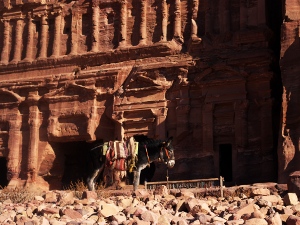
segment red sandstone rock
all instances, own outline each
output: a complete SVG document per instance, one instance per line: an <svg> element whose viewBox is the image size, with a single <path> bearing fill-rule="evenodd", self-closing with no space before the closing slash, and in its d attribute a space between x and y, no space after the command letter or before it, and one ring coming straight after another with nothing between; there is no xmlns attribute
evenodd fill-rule
<svg viewBox="0 0 300 225"><path fill-rule="evenodd" d="M65 215L69 217L71 219L78 219L82 218L82 214L81 214L78 212L72 209L65 208L67 209L62 210L63 215Z"/></svg>
<svg viewBox="0 0 300 225"><path fill-rule="evenodd" d="M287 184L288 188L288 191L292 193L296 193L298 197L299 195L300 197L300 171L296 171L292 173L289 176Z"/></svg>
<svg viewBox="0 0 300 225"><path fill-rule="evenodd" d="M290 162L298 157L296 147L297 128L291 129L286 125L298 121L297 100L289 95L297 81L298 72L288 65L290 61L297 65L297 48L289 48L297 36L298 23L297 18L298 1L293 0L287 1L286 15L291 21L283 25L282 52L283 80L284 88L282 120L283 127L277 157L274 153L274 138L279 130L273 130L273 124L279 124L273 113L274 103L272 94L278 91L270 89L276 74L269 67L274 60L269 47L270 35L268 1L259 0L247 1L203 1L198 0L150 1L109 1L89 0L83 1L51 0L47 1L37 0L2 0L0 5L0 72L0 157L7 161L5 170L1 171L10 187L27 185L44 189L59 189L86 175L85 156L92 140L121 140L135 134L142 134L162 139L172 135L176 141L176 165L169 173L170 180L225 176L225 181L235 183L246 183L276 180L277 174L275 167L279 158L279 176L282 181L296 168ZM166 171L163 165L158 165L153 180L165 180ZM286 112L288 104L294 104L292 111Z"/></svg>
<svg viewBox="0 0 300 225"><path fill-rule="evenodd" d="M300 217L292 215L290 216L289 216L286 222L287 225L299 225L300 223Z"/></svg>

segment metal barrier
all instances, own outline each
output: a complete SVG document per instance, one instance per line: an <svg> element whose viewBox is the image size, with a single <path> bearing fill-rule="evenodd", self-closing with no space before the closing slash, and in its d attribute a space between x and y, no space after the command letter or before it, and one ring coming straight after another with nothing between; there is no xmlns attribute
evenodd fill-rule
<svg viewBox="0 0 300 225"><path fill-rule="evenodd" d="M197 179L189 180L169 181L149 182L145 181L145 187L146 191L147 189L151 190L154 189L159 186L164 185L169 189L173 189L190 188L203 188L218 187L220 188L221 196L222 198L223 196L223 191L224 187L223 185L224 179L221 175L220 178Z"/></svg>

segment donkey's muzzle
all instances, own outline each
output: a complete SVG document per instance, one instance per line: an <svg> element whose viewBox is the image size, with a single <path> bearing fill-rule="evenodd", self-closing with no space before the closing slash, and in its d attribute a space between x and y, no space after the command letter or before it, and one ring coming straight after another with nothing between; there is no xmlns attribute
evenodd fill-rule
<svg viewBox="0 0 300 225"><path fill-rule="evenodd" d="M169 168L170 168L174 167L175 163L175 160L170 160L166 163L168 167Z"/></svg>

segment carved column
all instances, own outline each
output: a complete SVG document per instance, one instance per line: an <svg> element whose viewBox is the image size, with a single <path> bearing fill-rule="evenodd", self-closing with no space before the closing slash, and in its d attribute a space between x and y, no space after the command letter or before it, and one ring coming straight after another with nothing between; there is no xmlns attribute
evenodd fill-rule
<svg viewBox="0 0 300 225"><path fill-rule="evenodd" d="M176 136L178 136L183 133L189 130L188 124L189 118L190 106L188 105L178 105L176 108L176 125L177 123L176 130Z"/></svg>
<svg viewBox="0 0 300 225"><path fill-rule="evenodd" d="M16 31L15 40L14 55L13 59L11 63L19 63L17 62L21 61L22 48L22 44L23 36L22 38L23 32L23 27L24 29L23 22L23 18L18 18L16 22Z"/></svg>
<svg viewBox="0 0 300 225"><path fill-rule="evenodd" d="M213 33L212 22L213 19L212 16L213 18L212 13L212 8L210 6L211 2L209 0L206 4L205 11L205 31L206 35L208 33L212 34L210 33Z"/></svg>
<svg viewBox="0 0 300 225"><path fill-rule="evenodd" d="M247 3L240 3L240 30L246 29L247 25L247 23L248 11L246 5L247 7Z"/></svg>
<svg viewBox="0 0 300 225"><path fill-rule="evenodd" d="M38 154L39 132L40 122L38 104L39 96L35 93L31 93L28 98L29 110L29 121L28 119L29 127L29 137L28 156L27 181L30 182L35 182L37 177L38 158Z"/></svg>
<svg viewBox="0 0 300 225"><path fill-rule="evenodd" d="M152 113L155 115L156 119L156 130L155 130L157 138L161 139L165 139L166 133L166 123L165 123L167 115L168 108L160 108L158 109L151 109Z"/></svg>
<svg viewBox="0 0 300 225"><path fill-rule="evenodd" d="M225 33L230 31L230 15L228 3L227 1L221 1L223 0L219 1L219 11L218 9L219 15L219 23L220 33Z"/></svg>
<svg viewBox="0 0 300 225"><path fill-rule="evenodd" d="M9 129L8 148L7 169L7 178L9 181L18 179L20 174L21 166L20 164L21 160L20 152L21 152L20 148L21 132L22 119L20 114L17 114L16 117L9 121Z"/></svg>
<svg viewBox="0 0 300 225"><path fill-rule="evenodd" d="M162 34L161 41L167 41L167 33L168 17L168 8L166 0L162 0Z"/></svg>
<svg viewBox="0 0 300 225"><path fill-rule="evenodd" d="M262 100L260 101L261 105L260 110L261 130L261 146L262 152L270 152L273 146L273 142L272 125L273 127L272 118L272 100L270 99L265 99L267 100Z"/></svg>
<svg viewBox="0 0 300 225"><path fill-rule="evenodd" d="M141 45L146 45L147 43L147 19L146 21L147 13L147 7L146 0L141 0L141 16L140 33L141 39L139 43Z"/></svg>
<svg viewBox="0 0 300 225"><path fill-rule="evenodd" d="M4 23L3 41L3 46L1 54L1 64L8 64L9 58L9 46L11 33L10 22L10 21L5 19L1 21Z"/></svg>
<svg viewBox="0 0 300 225"><path fill-rule="evenodd" d="M46 15L42 15L41 20L41 27L40 42L40 46L39 59L43 59L47 57L47 48L48 28L47 16Z"/></svg>
<svg viewBox="0 0 300 225"><path fill-rule="evenodd" d="M95 105L91 106L91 111L89 116L87 128L87 132L90 136L91 141L92 140L96 140L95 131L96 130L98 125L99 125L99 113L96 100L96 94L94 97L94 104ZM100 114L101 115L105 112L101 111L103 112Z"/></svg>
<svg viewBox="0 0 300 225"><path fill-rule="evenodd" d="M193 0L192 13L191 30L191 38L193 38L197 37L198 30L198 26L196 21L197 21L199 5L199 0Z"/></svg>
<svg viewBox="0 0 300 225"><path fill-rule="evenodd" d="M189 130L189 122L188 124L189 118L190 106L189 87L189 83L187 79L188 70L184 68L180 68L178 72L178 90L180 90L177 97L177 105L176 109L177 127L176 131L177 135L178 136L183 133Z"/></svg>
<svg viewBox="0 0 300 225"><path fill-rule="evenodd" d="M265 25L266 23L266 17L265 12L267 11L265 10L266 4L265 6L266 2L265 0L258 0L258 7L257 5L258 11L257 15L258 17L258 25Z"/></svg>
<svg viewBox="0 0 300 225"><path fill-rule="evenodd" d="M113 118L116 122L115 133L115 137L118 139L116 140L122 141L124 138L124 130L123 123L124 119L123 116L124 112L122 111L117 112L112 114L112 120Z"/></svg>
<svg viewBox="0 0 300 225"><path fill-rule="evenodd" d="M77 55L78 51L78 25L79 20L78 16L77 9L74 9L74 11L72 11L72 16L71 33L71 50L70 54L73 55Z"/></svg>
<svg viewBox="0 0 300 225"><path fill-rule="evenodd" d="M203 134L202 132L203 138L202 137L203 142L203 151L208 152L213 152L213 104L211 103L205 103L203 107L202 119L203 127Z"/></svg>
<svg viewBox="0 0 300 225"><path fill-rule="evenodd" d="M98 52L99 50L99 18L100 12L99 5L98 1L94 1L93 4L92 8L93 12L92 18L93 32L92 48L92 52Z"/></svg>
<svg viewBox="0 0 300 225"><path fill-rule="evenodd" d="M248 105L248 101L244 100L245 101L239 101L235 103L235 135L236 145L237 151L241 152L242 151L246 148L247 144L248 136L248 132L247 115Z"/></svg>
<svg viewBox="0 0 300 225"><path fill-rule="evenodd" d="M127 0L122 0L121 2L120 19L120 27L121 39L120 41L119 46L122 47L127 45Z"/></svg>
<svg viewBox="0 0 300 225"><path fill-rule="evenodd" d="M179 0L175 0L175 13L174 11L175 15L174 28L174 36L175 38L179 38L181 39L181 10L181 1Z"/></svg>
<svg viewBox="0 0 300 225"><path fill-rule="evenodd" d="M54 37L52 49L52 53L51 57L53 57L55 58L60 56L60 52L61 38L61 33L62 16L60 12L56 15L55 20L54 33Z"/></svg>
<svg viewBox="0 0 300 225"><path fill-rule="evenodd" d="M34 26L32 16L31 14L28 14L27 22L28 24L28 34L26 46L26 56L24 60L24 61L31 62L33 59L33 55L32 57L33 51L33 47L34 31Z"/></svg>

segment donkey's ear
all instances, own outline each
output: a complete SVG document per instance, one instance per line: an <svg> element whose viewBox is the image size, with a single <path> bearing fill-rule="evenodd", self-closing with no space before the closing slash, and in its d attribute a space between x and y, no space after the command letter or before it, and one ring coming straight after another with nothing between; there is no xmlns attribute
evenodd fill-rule
<svg viewBox="0 0 300 225"><path fill-rule="evenodd" d="M173 137L172 137L168 138L168 139L166 143L166 144L168 147L171 143L173 139Z"/></svg>

